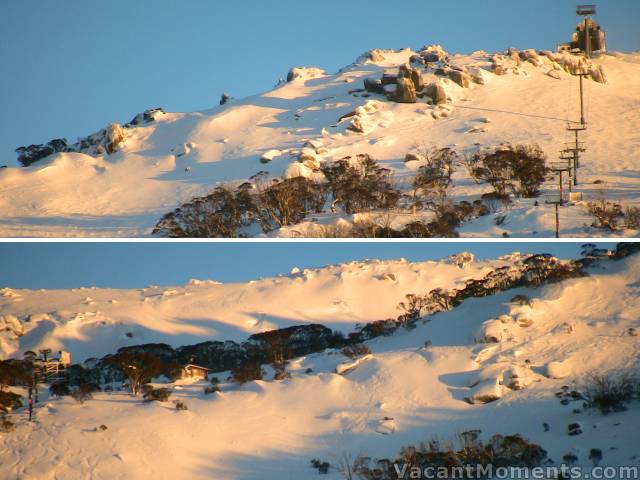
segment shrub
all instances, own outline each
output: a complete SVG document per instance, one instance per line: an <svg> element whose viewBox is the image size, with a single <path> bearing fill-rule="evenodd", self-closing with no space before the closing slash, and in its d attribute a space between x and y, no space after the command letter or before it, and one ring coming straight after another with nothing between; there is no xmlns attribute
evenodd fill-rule
<svg viewBox="0 0 640 480"><path fill-rule="evenodd" d="M454 162L458 159L458 154L453 150L449 148L435 149L437 148L428 149L424 147L418 147L420 157L424 159L425 165L421 166L418 171L412 182L413 200L414 206L427 208L433 210L440 210L446 205L448 196L447 192L452 182L452 176L454 169Z"/></svg>
<svg viewBox="0 0 640 480"><path fill-rule="evenodd" d="M14 409L22 406L22 399L21 395L15 393L10 391L0 391L0 412L8 413Z"/></svg>
<svg viewBox="0 0 640 480"><path fill-rule="evenodd" d="M318 473L321 474L327 474L331 465L328 462L319 460L320 459L311 459L311 464L313 468L318 469Z"/></svg>
<svg viewBox="0 0 640 480"><path fill-rule="evenodd" d="M169 388L156 388L150 390L143 395L144 400L148 402L154 401L167 402L172 392Z"/></svg>
<svg viewBox="0 0 640 480"><path fill-rule="evenodd" d="M8 433L14 430L15 428L15 423L11 421L11 420L7 418L6 414L2 413L1 415L0 413L0 433Z"/></svg>
<svg viewBox="0 0 640 480"><path fill-rule="evenodd" d="M417 446L402 447L399 458L392 460L385 459L374 461L367 457L361 456L349 464L351 474L367 480L396 480L400 478L410 478L406 476L401 477L395 469L405 467L405 474L409 476L414 468L423 471L430 466L439 478L464 478L464 465L480 465L484 467L491 465L495 468L508 467L515 467L531 469L541 465L547 460L547 452L538 445L529 442L519 435L493 435L486 444L479 439L479 429L462 433L460 437L460 448L456 450L451 443L441 444L437 439Z"/></svg>
<svg viewBox="0 0 640 480"><path fill-rule="evenodd" d="M549 170L546 166L546 157L540 147L534 144L524 145L510 145L502 146L492 152L486 153L476 153L466 160L466 164L472 177L477 181L485 181L493 187L497 194L502 196L510 192L527 197L538 196L540 187L544 181Z"/></svg>
<svg viewBox="0 0 640 480"><path fill-rule="evenodd" d="M609 202L604 197L596 201L587 203L588 212L594 217L593 227L606 229L612 231L617 229L619 223L624 217L621 205L616 203Z"/></svg>
<svg viewBox="0 0 640 480"><path fill-rule="evenodd" d="M204 394L207 395L219 392L220 390L220 388L216 385L210 385L212 386L208 386L204 387Z"/></svg>
<svg viewBox="0 0 640 480"><path fill-rule="evenodd" d="M260 363L253 361L245 361L239 365L231 371L231 376L234 382L241 384L243 384L251 381L260 380L263 378L264 373Z"/></svg>
<svg viewBox="0 0 640 480"><path fill-rule="evenodd" d="M152 234L175 238L186 237L194 238L237 237L240 228L251 223L255 205L252 197L247 188L241 187L233 191L226 187L218 187L210 194L203 197L197 197L164 216L156 225Z"/></svg>
<svg viewBox="0 0 640 480"><path fill-rule="evenodd" d="M27 364L28 363L16 360L0 360L0 392L9 386L13 386L24 385L30 381L30 377Z"/></svg>
<svg viewBox="0 0 640 480"><path fill-rule="evenodd" d="M592 462L594 466L594 467L599 465L598 464L602 461L603 457L603 454L601 450L596 448L591 448L589 454L589 458Z"/></svg>
<svg viewBox="0 0 640 480"><path fill-rule="evenodd" d="M625 224L627 228L632 229L640 229L640 208L636 207L626 207L624 212Z"/></svg>
<svg viewBox="0 0 640 480"><path fill-rule="evenodd" d="M605 415L611 412L626 410L625 404L632 400L636 393L637 385L637 379L635 379L628 374L614 375L594 375L589 378L583 389L583 396L586 400L587 407L594 407L599 409Z"/></svg>
<svg viewBox="0 0 640 480"><path fill-rule="evenodd" d="M342 353L349 358L352 359L372 353L366 345L359 343L348 345L348 346L342 349Z"/></svg>
<svg viewBox="0 0 640 480"><path fill-rule="evenodd" d="M184 411L188 410L188 409L187 405L183 402L179 400L175 400L177 401L174 401L175 407L177 411Z"/></svg>
<svg viewBox="0 0 640 480"><path fill-rule="evenodd" d="M85 401L93 398L93 393L100 390L98 387L94 385L89 383L85 383L74 389L71 393L72 398L82 405Z"/></svg>
<svg viewBox="0 0 640 480"><path fill-rule="evenodd" d="M532 306L533 302L531 298L526 295L520 294L518 294L511 298L511 303L514 303L521 306Z"/></svg>
<svg viewBox="0 0 640 480"><path fill-rule="evenodd" d="M318 213L322 211L325 203L324 189L321 185L304 177L295 177L279 181L263 182L257 182L258 192L256 196L256 214L265 232L273 229L298 223L302 221L309 213Z"/></svg>
<svg viewBox="0 0 640 480"><path fill-rule="evenodd" d="M327 179L328 187L333 199L332 206L341 205L345 212L350 214L378 209L383 209L387 210L395 207L400 197L400 193L391 183L390 170L382 167L369 155L357 155L355 160L347 157L331 164L322 166L322 171Z"/></svg>
<svg viewBox="0 0 640 480"><path fill-rule="evenodd" d="M58 397L67 396L71 394L71 391L67 382L59 382L54 383L50 385L49 390L51 395Z"/></svg>
<svg viewBox="0 0 640 480"><path fill-rule="evenodd" d="M486 193L481 196L481 200L488 210L490 212L495 212L501 209L505 209L510 207L512 203L510 195L507 193L499 193L495 191L493 192Z"/></svg>

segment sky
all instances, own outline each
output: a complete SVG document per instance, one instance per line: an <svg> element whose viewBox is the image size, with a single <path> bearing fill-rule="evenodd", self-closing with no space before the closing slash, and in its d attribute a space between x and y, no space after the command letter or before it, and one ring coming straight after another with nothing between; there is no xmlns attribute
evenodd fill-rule
<svg viewBox="0 0 640 480"><path fill-rule="evenodd" d="M576 0L538 0L530 2L507 0L403 0L402 4L379 0L325 0L318 2L295 0L192 0L181 2L173 0L0 0L0 165L17 165L14 148L62 137L72 142L113 122L126 123L138 112L160 105L169 111L194 111L213 107L224 90L237 98L269 90L292 66L318 66L332 72L352 62L362 53L373 48L416 48L429 43L441 43L449 52L498 51L511 46L519 48L554 49L557 43L568 40L577 20L575 10ZM640 50L640 0L608 0L599 4L597 19L606 31L609 50Z"/></svg>
<svg viewBox="0 0 640 480"><path fill-rule="evenodd" d="M289 273L294 266L302 269L365 259L406 259L412 261L436 260L463 251L471 251L479 259L491 258L516 251L527 253L550 253L561 258L577 258L583 242L530 243L519 242L458 243L372 242L242 242L230 243L210 242L196 243L164 242L144 243L54 243L50 242L38 243L0 243L0 288L61 289L80 287L140 288L150 285L183 285L193 278L218 280L224 283L248 281L254 279ZM615 243L599 242L602 248L615 249Z"/></svg>

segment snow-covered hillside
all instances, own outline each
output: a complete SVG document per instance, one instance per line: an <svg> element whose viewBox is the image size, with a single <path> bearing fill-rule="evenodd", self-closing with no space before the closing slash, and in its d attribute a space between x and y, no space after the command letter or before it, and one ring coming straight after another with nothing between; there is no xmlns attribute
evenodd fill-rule
<svg viewBox="0 0 640 480"><path fill-rule="evenodd" d="M535 288L518 288L480 298L470 298L449 311L433 315L412 330L403 330L365 342L373 354L361 358L356 367L338 350L327 350L290 361L291 379L271 381L272 370L263 379L240 386L226 381L222 372L221 393L204 395L205 382L181 380L174 384L172 398L184 401L190 409L177 412L172 403L144 403L122 391L98 393L81 405L68 398L46 399L37 406L35 423L25 422L24 411L16 413L17 429L0 436L0 478L215 478L246 479L317 478L318 471L309 464L314 457L338 466L343 455L397 458L401 447L435 440L455 442L459 433L480 428L483 439L495 434L519 434L543 447L556 465L569 453L580 466L590 466L589 451L599 449L603 455L602 465L640 465L637 434L640 423L640 404L633 402L627 411L603 415L596 409L583 410L582 401L567 401L562 387L579 388L587 374L639 370L640 343L635 333L640 327L640 255L633 255L618 261L604 260L587 268L589 275ZM14 344L5 343L2 349L65 345L79 361L128 343L124 331L134 332L133 343L155 339L177 344L198 339L242 337L253 331L292 323L319 322L340 328L394 314L395 305L407 293L438 287L457 288L466 279L483 277L490 269L512 266L519 256L494 261L473 263L462 268L450 263L366 262L316 269L242 285L224 285L201 282L182 287L136 290L4 291L2 313L31 318L35 326ZM582 433L569 436L568 425L578 423ZM327 478L344 478L332 467ZM532 301L513 302L517 294Z"/></svg>
<svg viewBox="0 0 640 480"><path fill-rule="evenodd" d="M293 69L289 81L270 91L198 113L153 113L146 122L142 116L124 130L108 129L75 145L77 152L57 153L26 168L0 169L0 236L148 236L162 215L225 182L240 183L263 170L273 176L309 174L309 168L296 160L305 145L321 164L352 155L369 153L392 171L395 184L403 188L420 165L420 161L404 163L405 155L420 143L430 147L453 147L462 154L503 143L538 143L553 162L567 141L566 120L579 120L578 78L563 70L562 62L544 54L522 61L507 55L496 64L492 55L481 51L465 55L448 55L447 65L466 70L471 80L466 88L441 73L439 61L420 67L424 83L439 83L448 99L437 106L426 96L413 103L394 103L382 95L363 91L363 79L379 79L385 71L394 73L416 53L408 49L397 51L373 51L333 75L318 69ZM585 80L587 116L586 151L582 159L576 191L584 193L583 200L560 208L562 234L574 236L631 235L636 231L607 232L588 227L592 222L585 204L605 191L608 199L635 206L640 199L637 187L640 151L638 134L640 103L640 53L606 53L594 59L594 77L607 83ZM555 222L553 209L541 199L518 199L511 208L466 223L459 229L462 236L553 236ZM471 201L492 190L487 184L476 185L462 166L458 166L453 178L452 199ZM317 235L317 223L334 223L342 217L353 220L351 216L328 212L303 223L278 230L271 235ZM411 211L396 211L391 221L402 225L413 218ZM125 140L111 155L107 154L121 135ZM555 191L557 185L549 181L542 193ZM355 110L356 116L339 119ZM496 215L506 217L496 224ZM356 124L358 132L347 129Z"/></svg>

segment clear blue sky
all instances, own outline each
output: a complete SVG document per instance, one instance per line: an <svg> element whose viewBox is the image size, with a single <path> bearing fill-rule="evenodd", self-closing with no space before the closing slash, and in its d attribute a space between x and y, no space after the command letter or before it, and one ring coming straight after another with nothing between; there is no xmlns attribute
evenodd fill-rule
<svg viewBox="0 0 640 480"><path fill-rule="evenodd" d="M183 285L191 278L212 279L228 283L287 273L294 267L305 268L368 258L395 259L402 257L414 261L437 259L463 251L474 252L478 258L493 258L499 255L516 251L536 253L551 253L561 258L574 258L579 255L581 242L571 243L530 243L516 242L494 243L364 243L360 242L320 243L269 243L261 242L215 243L0 243L0 287L25 288L71 288L83 286L116 287L143 287L150 284L163 285ZM616 244L600 242L602 248L614 248Z"/></svg>
<svg viewBox="0 0 640 480"><path fill-rule="evenodd" d="M576 22L575 5L580 0L539 0L526 2L510 0L405 0L396 3L385 0L324 0L317 2L298 0L185 0L0 0L0 164L16 165L14 148L63 136L71 141L98 130L110 122L127 122L139 111L160 105L171 111L193 111L214 106L223 90L238 98L270 89L294 65L315 65L333 72L351 62L361 53L372 48L419 47L424 44L441 43L450 52L468 52L478 49L497 51L508 47L553 49L558 42L568 40ZM599 2L598 19L607 33L609 49L627 51L640 49L640 0L609 0Z"/></svg>

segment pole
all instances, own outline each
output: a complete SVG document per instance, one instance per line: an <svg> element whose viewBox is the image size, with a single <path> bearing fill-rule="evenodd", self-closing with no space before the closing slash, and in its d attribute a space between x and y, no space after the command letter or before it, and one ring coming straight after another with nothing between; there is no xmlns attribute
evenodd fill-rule
<svg viewBox="0 0 640 480"><path fill-rule="evenodd" d="M563 200L563 193L562 174L562 170L560 170L559 173L559 185L560 198L559 200L561 204Z"/></svg>
<svg viewBox="0 0 640 480"><path fill-rule="evenodd" d="M29 419L30 423L32 421L33 409L33 402L32 393L33 389L30 387L29 386L28 393L28 397L29 415Z"/></svg>
<svg viewBox="0 0 640 480"><path fill-rule="evenodd" d="M583 90L583 76L580 72L579 76L580 94L580 120L582 125L585 125L584 111Z"/></svg>
<svg viewBox="0 0 640 480"><path fill-rule="evenodd" d="M577 147L575 151L574 149L573 162L573 171L574 169L573 183L576 187L578 183L577 178L577 164L578 154Z"/></svg>
<svg viewBox="0 0 640 480"><path fill-rule="evenodd" d="M559 205L557 202L555 205L555 217L556 223L555 238L559 238Z"/></svg>
<svg viewBox="0 0 640 480"><path fill-rule="evenodd" d="M589 27L588 16L585 16L584 22L585 42L585 53L587 58L590 58L591 45L589 31Z"/></svg>

